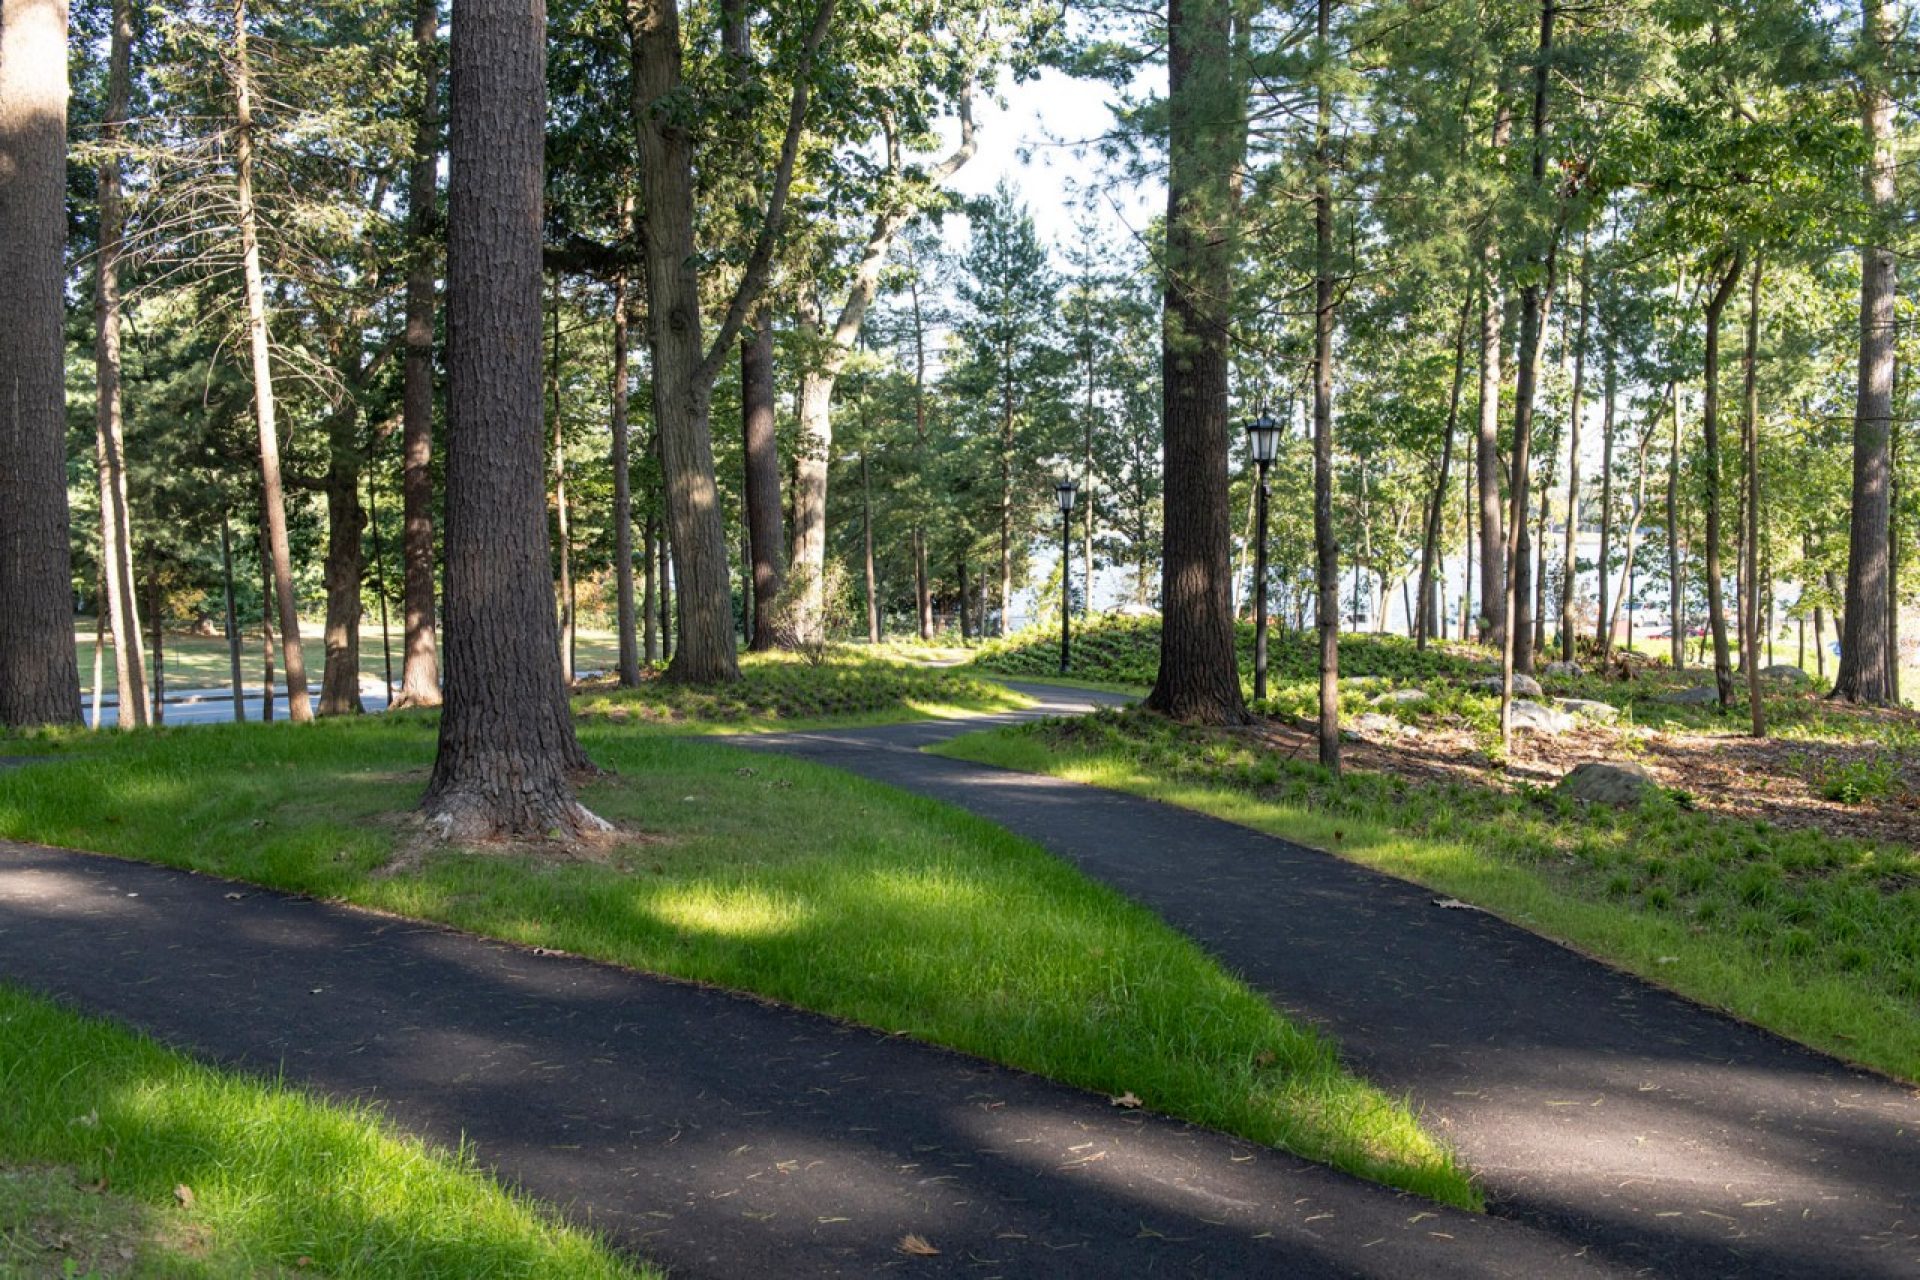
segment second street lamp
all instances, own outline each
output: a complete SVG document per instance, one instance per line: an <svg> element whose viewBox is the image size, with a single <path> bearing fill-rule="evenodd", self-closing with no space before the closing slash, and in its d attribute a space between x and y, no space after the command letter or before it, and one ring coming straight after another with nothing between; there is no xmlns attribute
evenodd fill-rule
<svg viewBox="0 0 1920 1280"><path fill-rule="evenodd" d="M1281 430L1280 422L1263 411L1259 416L1246 424L1250 449L1257 469L1255 573L1255 617L1256 627L1254 697L1258 701L1266 699L1268 666L1267 548L1268 534L1268 469L1276 456Z"/></svg>
<svg viewBox="0 0 1920 1280"><path fill-rule="evenodd" d="M1071 559L1071 512L1074 504L1076 488L1072 477L1064 477L1056 484L1056 498L1062 521L1062 633L1060 671L1062 675L1068 674L1070 665L1070 627L1071 593L1070 573Z"/></svg>

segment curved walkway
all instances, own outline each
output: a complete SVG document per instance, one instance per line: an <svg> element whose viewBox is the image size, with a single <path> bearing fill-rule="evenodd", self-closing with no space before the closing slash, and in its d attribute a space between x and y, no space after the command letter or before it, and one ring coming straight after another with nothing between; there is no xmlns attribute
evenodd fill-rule
<svg viewBox="0 0 1920 1280"><path fill-rule="evenodd" d="M1688 1002L1479 911L1438 909L1434 893L1309 848L1150 800L926 754L918 748L979 726L947 721L756 739L744 745L794 754L958 805L1037 842L1156 910L1286 1010L1328 1028L1356 1068L1387 1089L1407 1091L1486 1183L1495 1213L1558 1236L1587 1257L1655 1274L1693 1276L1920 1276L1920 1103L1910 1090ZM1113 699L1052 686L1016 685L1058 713Z"/></svg>
<svg viewBox="0 0 1920 1280"><path fill-rule="evenodd" d="M753 999L171 869L60 850L0 843L0 979L134 1025L183 1050L340 1096L378 1099L396 1124L449 1147L464 1137L504 1181L561 1208L681 1276L728 1278L922 1276L1009 1277L1237 1276L1518 1277L1626 1275L1551 1232L1447 1210L1218 1133L1112 1106L1107 1099L959 1055ZM910 1232L940 1251L923 1257L900 1250Z"/></svg>

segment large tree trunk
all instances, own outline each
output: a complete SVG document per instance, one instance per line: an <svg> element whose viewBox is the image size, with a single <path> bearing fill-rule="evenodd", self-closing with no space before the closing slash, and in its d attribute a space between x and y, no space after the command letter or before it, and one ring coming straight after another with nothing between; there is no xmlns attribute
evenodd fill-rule
<svg viewBox="0 0 1920 1280"><path fill-rule="evenodd" d="M72 724L82 720L75 641L65 443L64 317L67 69L66 6L63 0L0 0L0 203L0 382L0 590L0 725Z"/></svg>
<svg viewBox="0 0 1920 1280"><path fill-rule="evenodd" d="M1159 670L1146 706L1177 719L1205 723L1244 723L1249 719L1239 679L1231 595L1228 457L1228 334L1236 253L1239 182L1246 146L1245 96L1233 25L1234 6L1225 0L1169 0L1169 168L1164 283L1163 358L1164 477L1163 612Z"/></svg>
<svg viewBox="0 0 1920 1280"><path fill-rule="evenodd" d="M405 360L403 378L403 532L405 651L401 684L395 707L438 706L441 699L435 611L434 496L431 472L434 408L433 361L436 300L435 202L440 148L438 98L439 67L439 0L415 0L413 40L420 87L407 189L409 253L405 306Z"/></svg>
<svg viewBox="0 0 1920 1280"><path fill-rule="evenodd" d="M1760 320L1762 265L1757 256L1752 271L1745 338L1742 431L1745 479L1745 531L1746 589L1742 597L1743 621L1740 640L1747 680L1753 737L1766 736L1765 710L1761 694L1761 613L1759 511L1761 498L1758 437L1757 362Z"/></svg>
<svg viewBox="0 0 1920 1280"><path fill-rule="evenodd" d="M322 716L364 713L359 691L360 659L361 583L364 564L362 534L368 518L358 496L362 456L356 446L357 406L350 400L336 409L329 423L329 466L325 486L328 515L328 547L323 569L326 604L323 671L318 712Z"/></svg>
<svg viewBox="0 0 1920 1280"><path fill-rule="evenodd" d="M630 467L629 380L630 313L636 303L624 272L616 278L613 303L613 335L614 357L612 377L610 466L613 472L617 635L617 664L619 684L634 688L640 683L640 659L636 630L633 558L634 554ZM629 227L631 223L631 203L624 210Z"/></svg>
<svg viewBox="0 0 1920 1280"><path fill-rule="evenodd" d="M1584 384L1591 304L1588 249L1583 237L1580 273L1581 293L1577 327L1574 377L1568 427L1569 468L1560 601L1559 635L1562 660L1572 662L1575 655L1574 625L1577 572L1577 539L1580 516L1580 458ZM1606 574L1603 562L1599 576L1603 582Z"/></svg>
<svg viewBox="0 0 1920 1280"><path fill-rule="evenodd" d="M731 565L713 466L709 415L713 385L765 283L783 231L785 209L809 100L813 62L831 24L836 0L821 0L795 66L785 136L756 239L711 347L703 348L694 205L693 140L685 110L678 0L627 0L632 57L631 91L645 210L641 240L647 278L655 419L666 494L668 540L680 599L679 634L668 673L675 679L697 683L727 682L738 678L732 605Z"/></svg>
<svg viewBox="0 0 1920 1280"><path fill-rule="evenodd" d="M1464 381L1468 324L1471 317L1473 291L1469 287L1456 328L1453 375L1443 439L1442 456L1431 503L1426 515L1419 574L1417 618L1410 619L1418 649L1424 649L1439 620L1440 611L1434 594L1438 584L1434 570L1438 554L1441 528Z"/></svg>
<svg viewBox="0 0 1920 1280"><path fill-rule="evenodd" d="M772 315L761 311L748 338L741 344L744 468L744 495L753 579L750 650L765 651L775 647L774 604L783 584L785 538L780 490L780 472L776 428Z"/></svg>
<svg viewBox="0 0 1920 1280"><path fill-rule="evenodd" d="M281 472L269 345L268 323L258 241L258 219L252 188L252 95L245 0L236 0L234 11L234 48L233 77L236 107L235 140L238 210L264 502L283 653L289 718L298 724L312 719L291 564Z"/></svg>
<svg viewBox="0 0 1920 1280"><path fill-rule="evenodd" d="M119 280L125 221L119 148L128 111L132 33L130 0L113 0L106 113L99 136L106 153L99 166L99 243L96 267L96 446L101 524L102 612L113 638L119 706L117 725L125 730L147 724L144 647L139 628L125 462L121 380L121 306Z"/></svg>
<svg viewBox="0 0 1920 1280"><path fill-rule="evenodd" d="M1002 399L1000 429L1000 490L998 510L999 570L999 613L997 633L1002 639L1011 633L1012 558L1012 504L1014 431L1011 351L1002 351Z"/></svg>
<svg viewBox="0 0 1920 1280"><path fill-rule="evenodd" d="M1851 509L1843 639L1834 697L1878 705L1892 700L1888 678L1893 587L1888 560L1888 532L1890 525L1890 442L1896 342L1896 258L1886 239L1891 226L1875 225L1862 249L1858 375L1854 432ZM1894 206L1896 161L1892 132L1893 102L1886 80L1893 25L1885 0L1862 0L1862 38L1867 52L1862 112L1863 130L1872 155L1864 179L1868 202L1877 218L1891 218Z"/></svg>
<svg viewBox="0 0 1920 1280"><path fill-rule="evenodd" d="M1725 307L1745 268L1744 249L1736 249L1721 279L1715 285L1705 308L1703 418L1704 467L1706 482L1705 536L1705 572L1714 657L1714 670L1719 706L1724 710L1732 706L1733 678L1727 631L1722 559L1721 483L1722 475L1719 428L1720 331Z"/></svg>
<svg viewBox="0 0 1920 1280"><path fill-rule="evenodd" d="M963 643L971 637L973 631L966 558L962 555L957 562L957 573L959 593L959 625Z"/></svg>
<svg viewBox="0 0 1920 1280"><path fill-rule="evenodd" d="M437 756L422 808L440 835L465 841L500 836L582 835L606 827L574 799L568 773L591 768L576 739L559 667L546 513L541 372L541 205L545 98L545 13L540 0L463 0L452 29L447 289L449 401L446 495L446 680Z"/></svg>

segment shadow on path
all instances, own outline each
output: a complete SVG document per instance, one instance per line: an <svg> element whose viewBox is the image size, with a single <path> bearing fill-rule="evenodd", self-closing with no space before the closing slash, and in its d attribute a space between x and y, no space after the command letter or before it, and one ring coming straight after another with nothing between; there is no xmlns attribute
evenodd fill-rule
<svg viewBox="0 0 1920 1280"><path fill-rule="evenodd" d="M976 720L758 738L740 745L792 754L955 804L1037 842L1159 912L1288 1012L1326 1027L1354 1067L1387 1090L1409 1092L1487 1186L1496 1211L1627 1267L1688 1276L1920 1276L1920 1105L1912 1091L1673 996L1480 911L1438 909L1434 893L1327 854L1184 810L1096 788L924 754L918 748L979 726ZM1121 699L1066 688L1019 685L1042 702L1032 714L1074 712Z"/></svg>
<svg viewBox="0 0 1920 1280"><path fill-rule="evenodd" d="M1249 1143L1108 1105L1108 1100L954 1054L760 1001L184 872L67 851L0 843L0 979L133 1024L182 1049L344 1097L377 1099L399 1126L450 1147L464 1135L502 1178L684 1276L872 1276L883 1274L1049 1277L1194 1276L1540 1276L1617 1274L1562 1238L1511 1222L1447 1211ZM905 1257L896 1247L912 1231L942 1250L936 1257Z"/></svg>

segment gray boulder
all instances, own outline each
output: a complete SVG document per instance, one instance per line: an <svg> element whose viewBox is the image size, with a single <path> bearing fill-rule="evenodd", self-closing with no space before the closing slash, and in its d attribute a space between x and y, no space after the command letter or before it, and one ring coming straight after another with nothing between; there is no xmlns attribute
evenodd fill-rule
<svg viewBox="0 0 1920 1280"><path fill-rule="evenodd" d="M1577 800L1626 808L1635 806L1658 786L1650 773L1643 765L1627 762L1604 762L1590 761L1579 765L1561 779L1555 789L1562 794Z"/></svg>
<svg viewBox="0 0 1920 1280"><path fill-rule="evenodd" d="M1366 712L1355 717L1348 723L1346 736L1353 738L1391 739L1417 735L1417 730L1404 724L1392 716L1376 712Z"/></svg>
<svg viewBox="0 0 1920 1280"><path fill-rule="evenodd" d="M1388 706L1424 702L1430 700L1430 696L1426 691L1414 688L1392 690L1375 696L1370 701L1373 706Z"/></svg>
<svg viewBox="0 0 1920 1280"><path fill-rule="evenodd" d="M1662 697L1660 701L1675 705L1699 706L1717 703L1719 694L1713 685L1698 685Z"/></svg>
<svg viewBox="0 0 1920 1280"><path fill-rule="evenodd" d="M1814 679L1800 667L1789 664L1774 664L1762 669L1760 675L1765 678L1797 685L1811 685Z"/></svg>
<svg viewBox="0 0 1920 1280"><path fill-rule="evenodd" d="M1619 718L1620 712L1618 707L1604 701L1581 699L1560 699L1558 705L1561 709L1578 718L1604 724L1611 724Z"/></svg>
<svg viewBox="0 0 1920 1280"><path fill-rule="evenodd" d="M1543 674L1551 678L1574 678L1582 675L1582 670L1577 663L1568 661L1554 661L1548 663L1543 670Z"/></svg>
<svg viewBox="0 0 1920 1280"><path fill-rule="evenodd" d="M1537 680L1526 674L1516 672L1513 677L1513 692L1516 697L1526 697L1537 698L1543 696L1544 691ZM1498 695L1501 688L1501 680L1497 675L1474 681L1473 688Z"/></svg>
<svg viewBox="0 0 1920 1280"><path fill-rule="evenodd" d="M1570 731L1574 726L1573 717L1567 713L1547 704L1524 699L1515 699L1511 706L1512 725L1516 728L1544 734L1555 735Z"/></svg>

